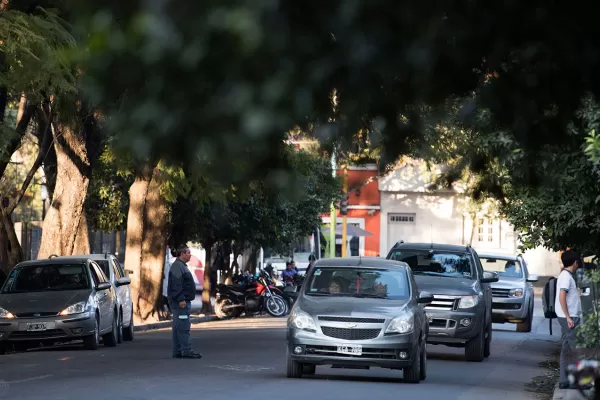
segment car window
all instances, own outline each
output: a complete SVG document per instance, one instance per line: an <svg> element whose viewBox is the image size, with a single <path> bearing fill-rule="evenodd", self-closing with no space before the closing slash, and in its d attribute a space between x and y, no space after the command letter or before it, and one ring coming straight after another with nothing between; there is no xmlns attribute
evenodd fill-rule
<svg viewBox="0 0 600 400"><path fill-rule="evenodd" d="M485 257L480 257L484 270L492 272L497 272L500 277L518 278L522 278L524 273L520 262L514 260L483 256Z"/></svg>
<svg viewBox="0 0 600 400"><path fill-rule="evenodd" d="M429 275L450 277L476 279L475 267L471 255L465 252L457 252L433 250L421 249L399 249L393 251L389 258L393 260L406 262L410 267L414 275Z"/></svg>
<svg viewBox="0 0 600 400"><path fill-rule="evenodd" d="M123 277L122 273L121 272L117 266L115 259L111 258L111 263L114 275L117 280Z"/></svg>
<svg viewBox="0 0 600 400"><path fill-rule="evenodd" d="M50 264L46 265L33 265L16 268L11 272L1 293L45 292L48 291L59 291L89 289L90 284L85 265L81 264Z"/></svg>
<svg viewBox="0 0 600 400"><path fill-rule="evenodd" d="M477 271L477 273L479 277L483 277L484 268L483 267L482 263L478 254L474 251L473 252L473 258L475 259L475 263Z"/></svg>
<svg viewBox="0 0 600 400"><path fill-rule="evenodd" d="M108 260L99 260L95 261L101 269L105 276L109 278L110 280L110 265Z"/></svg>
<svg viewBox="0 0 600 400"><path fill-rule="evenodd" d="M94 262L91 265L94 271L96 271L97 277L100 283L103 283L110 282L106 275L98 265Z"/></svg>
<svg viewBox="0 0 600 400"><path fill-rule="evenodd" d="M382 269L326 267L321 267L314 270L308 280L306 295L325 296L366 297L370 297L394 300L404 299L408 299L410 294L409 282L407 278L407 272L403 269L396 269L392 270Z"/></svg>

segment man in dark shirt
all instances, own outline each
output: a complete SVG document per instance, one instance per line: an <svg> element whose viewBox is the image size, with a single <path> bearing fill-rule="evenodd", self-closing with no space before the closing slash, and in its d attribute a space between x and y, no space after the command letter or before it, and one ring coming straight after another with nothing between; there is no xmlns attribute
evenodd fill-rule
<svg viewBox="0 0 600 400"><path fill-rule="evenodd" d="M191 307L191 303L195 298L196 292L195 283L191 273L186 264L191 259L191 254L190 249L186 246L179 246L175 253L176 259L171 266L168 279L168 298L173 315L172 321L173 343L173 358L189 358L198 359L202 357L201 355L192 350L191 336L190 334L191 324L190 319Z"/></svg>

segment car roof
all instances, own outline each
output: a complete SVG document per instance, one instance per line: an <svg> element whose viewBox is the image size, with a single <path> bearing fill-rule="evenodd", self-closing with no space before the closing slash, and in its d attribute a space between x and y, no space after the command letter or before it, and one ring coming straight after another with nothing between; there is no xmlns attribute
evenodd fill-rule
<svg viewBox="0 0 600 400"><path fill-rule="evenodd" d="M516 261L519 257L519 255L506 254L486 253L478 253L479 257L482 258L490 258L494 259L507 260Z"/></svg>
<svg viewBox="0 0 600 400"><path fill-rule="evenodd" d="M354 257L328 258L319 260L315 263L315 267L329 267L352 268L358 267L377 268L406 268L409 266L405 262L390 260L379 257L368 257L356 256Z"/></svg>
<svg viewBox="0 0 600 400"><path fill-rule="evenodd" d="M444 251L465 252L469 250L471 246L465 245L453 245L449 244L429 243L421 243L401 242L397 242L392 248L391 250L403 249L404 248L414 250L433 250Z"/></svg>
<svg viewBox="0 0 600 400"><path fill-rule="evenodd" d="M60 259L64 260L79 259L83 258L84 259L88 259L96 261L105 260L107 260L110 255L112 254L108 253L99 253L97 254L86 254L82 255L62 256L54 257L51 259Z"/></svg>
<svg viewBox="0 0 600 400"><path fill-rule="evenodd" d="M80 263L84 264L90 259L86 257L78 257L72 256L74 257L57 257L46 259L31 260L22 262L16 265L15 268L17 267L30 266L34 266L38 265L40 266L47 265L64 264L67 258L69 262Z"/></svg>

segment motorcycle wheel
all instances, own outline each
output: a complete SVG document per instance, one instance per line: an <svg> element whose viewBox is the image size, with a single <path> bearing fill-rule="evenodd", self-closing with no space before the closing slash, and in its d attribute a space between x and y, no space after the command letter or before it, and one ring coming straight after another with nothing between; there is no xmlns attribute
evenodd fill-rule
<svg viewBox="0 0 600 400"><path fill-rule="evenodd" d="M278 295L273 295L265 299L265 306L266 310L271 316L276 317L281 317L285 316L288 309L288 305L282 297Z"/></svg>
<svg viewBox="0 0 600 400"><path fill-rule="evenodd" d="M215 308L215 315L220 319L230 319L239 317L242 311L241 307L236 308L222 309L226 306L236 305L234 302L227 298L221 298L216 301Z"/></svg>

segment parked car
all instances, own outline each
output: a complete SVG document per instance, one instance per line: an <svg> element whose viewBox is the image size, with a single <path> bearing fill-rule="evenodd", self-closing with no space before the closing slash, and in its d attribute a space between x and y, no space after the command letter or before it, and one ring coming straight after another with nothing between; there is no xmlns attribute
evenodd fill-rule
<svg viewBox="0 0 600 400"><path fill-rule="evenodd" d="M538 282L538 275L529 274L526 263L521 255L508 255L486 254L479 254L484 270L498 273L499 281L491 284L493 297L492 312L493 323L517 323L517 332L531 332L534 306L534 291L532 282Z"/></svg>
<svg viewBox="0 0 600 400"><path fill-rule="evenodd" d="M118 343L125 341L132 341L134 337L133 302L131 295L130 286L131 280L115 255L108 253L102 254L93 254L59 257L52 258L57 259L69 260L81 258L87 258L97 263L109 280L114 286L117 296L118 324Z"/></svg>
<svg viewBox="0 0 600 400"><path fill-rule="evenodd" d="M497 274L484 271L476 251L469 246L463 246L428 243L411 243L397 242L389 252L388 259L406 262L410 267L415 277L418 287L433 294L433 302L425 308L429 321L428 343L453 347L464 347L466 360L479 362L490 355L492 335L492 292L490 284L499 280Z"/></svg>
<svg viewBox="0 0 600 400"><path fill-rule="evenodd" d="M315 374L317 365L330 365L341 368L366 369L377 367L403 370L404 382L417 383L426 378L427 364L426 340L429 325L422 305L434 300L430 294L419 291L407 264L378 258L348 257L346 258L324 259L317 262L306 278L288 320L287 343L287 377L294 378Z"/></svg>
<svg viewBox="0 0 600 400"><path fill-rule="evenodd" d="M0 292L0 353L4 353L12 344L19 350L25 350L29 347L82 340L85 349L97 350L101 335L105 345L111 347L116 346L118 338L118 324L117 295L115 289L98 264L87 258L83 257L66 260L57 258L23 262L17 265L10 273Z"/></svg>

